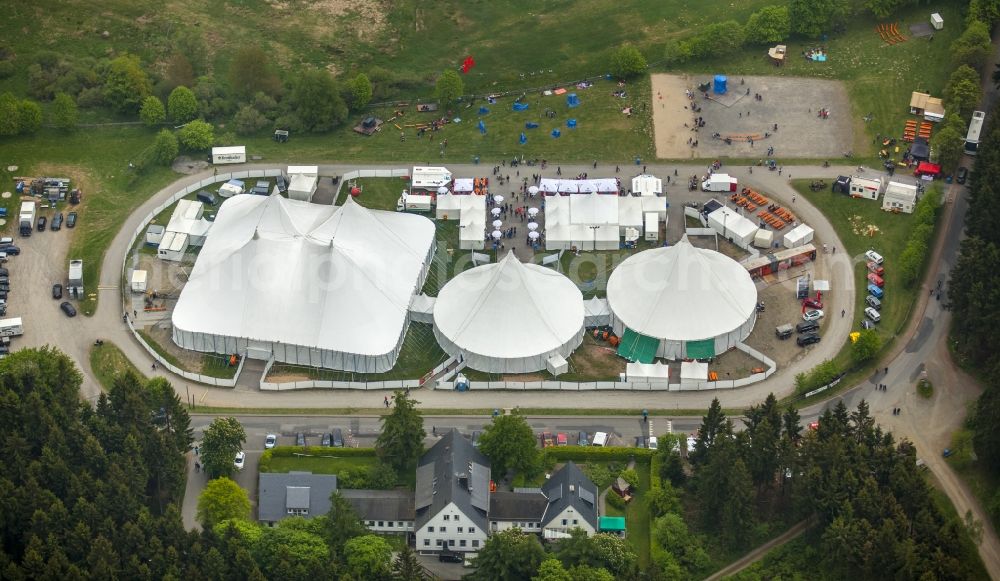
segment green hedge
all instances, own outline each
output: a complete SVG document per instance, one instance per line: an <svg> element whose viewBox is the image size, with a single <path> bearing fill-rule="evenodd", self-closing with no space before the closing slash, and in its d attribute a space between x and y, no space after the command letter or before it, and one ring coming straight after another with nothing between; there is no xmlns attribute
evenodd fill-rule
<svg viewBox="0 0 1000 581"><path fill-rule="evenodd" d="M315 446L308 447L296 446L279 446L265 451L261 459L273 456L280 457L290 457L301 454L335 454L339 456L366 457L372 457L376 455L375 448L335 448Z"/></svg>
<svg viewBox="0 0 1000 581"><path fill-rule="evenodd" d="M650 461L650 490L656 490L661 488L660 468L662 463L662 454L652 454Z"/></svg>
<svg viewBox="0 0 1000 581"><path fill-rule="evenodd" d="M648 463L656 451L643 448L615 447L573 446L564 447L553 447L545 449L545 454L550 458L560 461L602 461L635 459L637 463Z"/></svg>

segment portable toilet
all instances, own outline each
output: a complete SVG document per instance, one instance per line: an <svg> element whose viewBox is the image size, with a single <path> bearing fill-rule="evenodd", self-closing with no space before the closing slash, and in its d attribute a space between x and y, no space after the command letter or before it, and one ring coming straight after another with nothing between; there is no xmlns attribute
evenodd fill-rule
<svg viewBox="0 0 1000 581"><path fill-rule="evenodd" d="M714 77L713 90L714 93L720 95L726 94L727 90L727 77L724 75L717 75Z"/></svg>

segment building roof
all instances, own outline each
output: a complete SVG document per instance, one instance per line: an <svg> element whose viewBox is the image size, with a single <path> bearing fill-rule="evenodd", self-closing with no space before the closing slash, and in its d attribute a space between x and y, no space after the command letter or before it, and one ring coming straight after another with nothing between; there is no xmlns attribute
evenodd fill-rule
<svg viewBox="0 0 1000 581"><path fill-rule="evenodd" d="M631 188L632 192L637 193L643 196L655 196L663 193L662 179L652 175L638 175L632 179L632 184Z"/></svg>
<svg viewBox="0 0 1000 581"><path fill-rule="evenodd" d="M890 181L887 187L884 195L884 199L892 198L899 201L906 201L915 202L917 197L917 186L913 185Z"/></svg>
<svg viewBox="0 0 1000 581"><path fill-rule="evenodd" d="M491 494L489 520L510 521L541 521L545 514L548 503L548 499L540 491L531 493L498 491Z"/></svg>
<svg viewBox="0 0 1000 581"><path fill-rule="evenodd" d="M435 445L422 456L418 464L415 501L416 517L415 525L418 529L448 505L452 503L482 530L487 530L488 520L490 471L488 459L455 429L445 434Z"/></svg>
<svg viewBox="0 0 1000 581"><path fill-rule="evenodd" d="M337 487L337 475L313 474L308 472L268 473L261 472L259 476L258 499L258 520L265 522L276 522L288 516L288 509L307 510L306 519L327 514L331 508L330 495Z"/></svg>
<svg viewBox="0 0 1000 581"><path fill-rule="evenodd" d="M747 270L737 262L719 252L694 247L685 236L674 246L646 250L630 256L612 272L607 285L607 299L612 312L627 327L641 334L659 339L690 341L712 338L732 331L740 327L754 315L757 299L757 290Z"/></svg>
<svg viewBox="0 0 1000 581"><path fill-rule="evenodd" d="M625 517L616 517L602 516L599 520L599 531L625 531L626 527L626 522Z"/></svg>
<svg viewBox="0 0 1000 581"><path fill-rule="evenodd" d="M530 371L544 368L545 355L558 351L567 354L578 345L584 322L584 306L581 292L570 279L555 270L529 263L522 263L512 251L497 263L479 266L461 273L446 284L436 300L433 313L436 333L443 348L449 353L462 352L479 369L486 371ZM472 355L482 356L482 360L473 359Z"/></svg>
<svg viewBox="0 0 1000 581"><path fill-rule="evenodd" d="M402 340L410 302L425 269L425 262L434 244L434 223L422 216L366 209L349 198L345 205L337 207L286 199L280 196L239 196L227 199L220 208L213 230L200 254L171 317L175 330L274 342L349 355L380 357L393 353Z"/></svg>
<svg viewBox="0 0 1000 581"><path fill-rule="evenodd" d="M725 231L725 237L733 236L742 240L756 233L759 228L756 222L747 218L737 211L726 206L721 206L706 216L710 223L715 223L722 226Z"/></svg>
<svg viewBox="0 0 1000 581"><path fill-rule="evenodd" d="M412 171L411 180L412 187L423 189L437 189L438 187L447 186L452 180L452 174L446 167L425 167L415 166Z"/></svg>
<svg viewBox="0 0 1000 581"><path fill-rule="evenodd" d="M341 489L341 496L349 502L362 520L389 521L413 521L415 517L414 504L414 496L411 491L402 489L384 490L367 490Z"/></svg>
<svg viewBox="0 0 1000 581"><path fill-rule="evenodd" d="M174 232L186 234L199 237L206 236L214 223L202 218L204 206L201 201L181 199L177 203L176 207L170 218L166 228L166 232Z"/></svg>
<svg viewBox="0 0 1000 581"><path fill-rule="evenodd" d="M597 487L580 469L574 462L569 461L543 484L542 491L548 497L549 504L542 522L543 528L567 508L572 506L577 513L595 529L598 525L596 499L598 495Z"/></svg>

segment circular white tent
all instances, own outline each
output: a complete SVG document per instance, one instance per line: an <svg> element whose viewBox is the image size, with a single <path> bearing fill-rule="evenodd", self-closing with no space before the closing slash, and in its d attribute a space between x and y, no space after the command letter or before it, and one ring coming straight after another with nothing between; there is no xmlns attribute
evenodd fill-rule
<svg viewBox="0 0 1000 581"><path fill-rule="evenodd" d="M756 319L757 290L748 272L741 264L716 251L693 247L685 236L674 246L643 251L630 257L612 272L607 285L607 296L615 330L624 340L629 332L657 340L656 356L675 359L712 357L728 350L747 337L752 330Z"/></svg>
<svg viewBox="0 0 1000 581"><path fill-rule="evenodd" d="M584 305L581 292L572 281L560 273L538 265L522 263L510 252L497 263L480 266L463 272L447 283L437 298L434 309L434 332L438 342L449 355L461 354L470 368L491 373L524 373L543 370L550 359L554 361L567 358L581 343L584 330Z"/></svg>

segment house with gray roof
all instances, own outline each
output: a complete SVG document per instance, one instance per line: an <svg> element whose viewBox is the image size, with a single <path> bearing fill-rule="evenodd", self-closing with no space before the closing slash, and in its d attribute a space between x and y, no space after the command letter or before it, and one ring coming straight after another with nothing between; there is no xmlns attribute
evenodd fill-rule
<svg viewBox="0 0 1000 581"><path fill-rule="evenodd" d="M544 538L558 538L568 533L571 529L579 527L587 531L588 535L593 534L598 531L597 487L580 469L574 462L569 461L543 484L542 491L549 503L540 524Z"/></svg>
<svg viewBox="0 0 1000 581"><path fill-rule="evenodd" d="M267 473L261 472L259 476L258 495L258 521L268 525L273 525L284 518L292 516L299 516L310 518L327 514L331 507L330 497L333 491L337 489L337 475L313 474L309 472Z"/></svg>
<svg viewBox="0 0 1000 581"><path fill-rule="evenodd" d="M372 490L340 489L341 496L350 503L362 522L368 529L378 533L413 533L415 513L414 508L414 496L411 491L402 489L382 490Z"/></svg>
<svg viewBox="0 0 1000 581"><path fill-rule="evenodd" d="M445 550L459 552L476 552L485 544L489 527L488 515L490 506L490 471L488 459L457 431L453 430L444 435L419 461L416 474L415 515L416 549L422 552L439 552Z"/></svg>
<svg viewBox="0 0 1000 581"><path fill-rule="evenodd" d="M501 491L494 492L491 497L489 517L491 526L490 532L497 532L512 528L519 528L524 532L541 533L541 522L548 506L548 500L539 488L533 489L517 489L513 492Z"/></svg>

